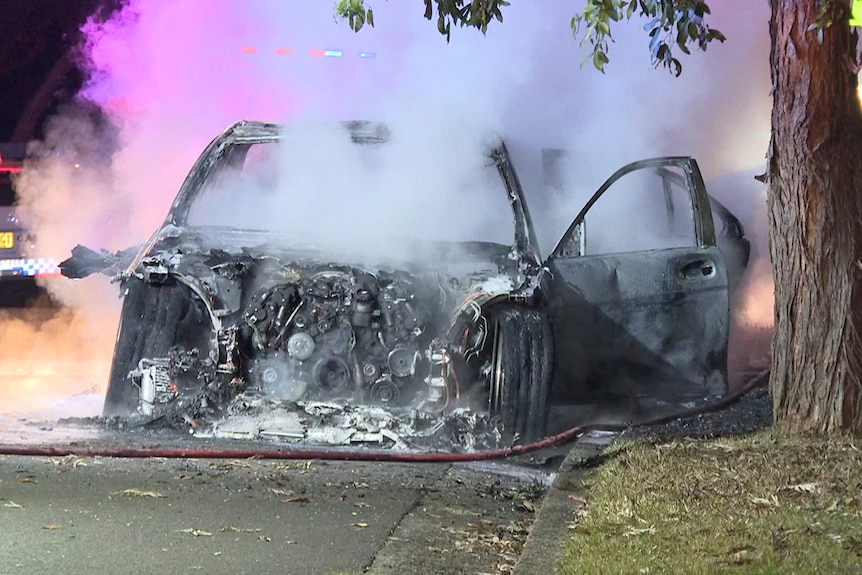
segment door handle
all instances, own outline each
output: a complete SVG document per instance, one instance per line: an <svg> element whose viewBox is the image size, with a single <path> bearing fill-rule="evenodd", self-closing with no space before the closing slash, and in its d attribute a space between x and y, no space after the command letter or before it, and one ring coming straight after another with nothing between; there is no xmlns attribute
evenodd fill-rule
<svg viewBox="0 0 862 575"><path fill-rule="evenodd" d="M707 279L713 277L716 273L716 268L713 261L706 259L699 259L687 263L682 266L679 271L679 279L688 280Z"/></svg>

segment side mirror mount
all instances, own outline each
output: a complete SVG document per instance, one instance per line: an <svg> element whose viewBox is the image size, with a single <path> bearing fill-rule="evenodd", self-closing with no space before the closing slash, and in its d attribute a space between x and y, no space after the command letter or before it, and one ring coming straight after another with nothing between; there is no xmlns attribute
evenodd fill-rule
<svg viewBox="0 0 862 575"><path fill-rule="evenodd" d="M586 229L585 220L582 220L577 223L573 231L572 242L573 246L576 250L576 256L584 256L586 252Z"/></svg>
<svg viewBox="0 0 862 575"><path fill-rule="evenodd" d="M557 254L560 257L576 257L583 256L586 252L586 242L585 221L581 220L572 228L572 232L564 241Z"/></svg>

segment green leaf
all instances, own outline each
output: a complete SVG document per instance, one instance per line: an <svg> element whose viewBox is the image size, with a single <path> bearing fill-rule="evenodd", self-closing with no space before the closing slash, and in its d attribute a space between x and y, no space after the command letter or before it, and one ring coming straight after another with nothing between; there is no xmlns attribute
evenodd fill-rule
<svg viewBox="0 0 862 575"><path fill-rule="evenodd" d="M369 25L369 26L374 27L374 17L373 12L371 8L367 8L366 20Z"/></svg>
<svg viewBox="0 0 862 575"><path fill-rule="evenodd" d="M692 38L698 38L700 34L699 35L700 30L699 26L693 22L688 23L688 35Z"/></svg>
<svg viewBox="0 0 862 575"><path fill-rule="evenodd" d="M593 63L596 69L604 73L604 67L609 61L607 56L604 51L596 50L593 57Z"/></svg>
<svg viewBox="0 0 862 575"><path fill-rule="evenodd" d="M348 20L348 23L350 27L354 32L358 32L362 29L365 22L364 12L351 13L351 14Z"/></svg>
<svg viewBox="0 0 862 575"><path fill-rule="evenodd" d="M707 33L706 38L708 42L713 40L717 40L722 43L726 41L726 37L718 30L710 29Z"/></svg>

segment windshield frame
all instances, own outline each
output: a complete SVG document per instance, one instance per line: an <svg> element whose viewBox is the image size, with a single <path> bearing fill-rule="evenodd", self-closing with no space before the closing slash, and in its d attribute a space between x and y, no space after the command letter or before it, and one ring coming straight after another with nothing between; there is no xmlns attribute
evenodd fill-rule
<svg viewBox="0 0 862 575"><path fill-rule="evenodd" d="M131 274L160 239L181 235L183 230L192 230L187 221L190 209L211 178L226 165L229 150L235 145L277 143L281 140L284 127L277 123L243 120L230 126L210 143L196 161L180 188L162 225L141 248L136 258L127 269L127 274ZM527 267L537 269L542 265L536 247L538 245L530 216L524 200L520 182L512 164L504 142L499 139L488 155L496 167L501 179L513 217L513 242L511 247L517 259L521 259ZM341 122L348 130L354 143L383 143L389 140L389 130L384 124L363 121Z"/></svg>
<svg viewBox="0 0 862 575"><path fill-rule="evenodd" d="M179 229L189 229L188 216L193 205L213 177L231 165L237 153L241 154L240 146L250 146L256 144L277 144L282 138L283 127L273 123L244 121L234 124L213 141L203 152L189 173L172 205L165 224ZM523 193L503 142L499 141L490 151L488 157L496 167L512 213L513 230L511 246L520 253L527 254L538 262L534 246L536 245L529 214L523 200ZM368 122L343 122L354 142L360 144L385 143L389 138L388 128L383 124Z"/></svg>

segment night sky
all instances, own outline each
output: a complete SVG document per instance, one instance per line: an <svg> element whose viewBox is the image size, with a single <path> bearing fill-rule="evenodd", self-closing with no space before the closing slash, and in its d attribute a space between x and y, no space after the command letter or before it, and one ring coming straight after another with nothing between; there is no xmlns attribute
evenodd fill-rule
<svg viewBox="0 0 862 575"><path fill-rule="evenodd" d="M42 123L60 105L71 100L83 81L83 75L76 64L74 48L80 37L79 28L92 13L115 7L122 0L0 0L0 142L15 141L25 142L40 136Z"/></svg>

